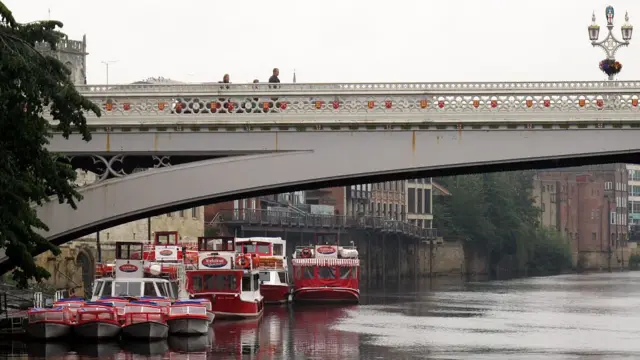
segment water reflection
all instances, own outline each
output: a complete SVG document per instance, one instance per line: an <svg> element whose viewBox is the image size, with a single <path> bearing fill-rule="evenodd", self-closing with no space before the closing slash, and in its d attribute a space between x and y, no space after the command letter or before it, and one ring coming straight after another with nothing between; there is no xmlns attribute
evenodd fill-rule
<svg viewBox="0 0 640 360"><path fill-rule="evenodd" d="M366 290L360 306L303 306L267 308L262 319L240 322L216 321L207 335L199 337L170 337L167 341L107 343L28 343L0 341L0 354L28 354L31 358L98 359L148 359L203 360L208 358L223 359L400 359L600 359L637 359L640 355L640 315L635 310L640 304L640 273L576 275L491 282L462 283L449 279L430 282L411 282Z"/></svg>

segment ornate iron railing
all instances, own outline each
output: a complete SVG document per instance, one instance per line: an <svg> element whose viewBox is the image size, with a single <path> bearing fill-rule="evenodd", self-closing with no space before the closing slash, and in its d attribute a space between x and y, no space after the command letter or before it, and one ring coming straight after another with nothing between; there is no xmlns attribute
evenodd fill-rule
<svg viewBox="0 0 640 360"><path fill-rule="evenodd" d="M275 226L305 228L346 229L360 229L364 230L368 229L391 234L401 234L422 239L431 239L436 238L438 234L437 229L427 229L421 228L403 221L385 219L380 217L368 216L356 216L356 217L340 215L304 214L294 212L267 210L239 209L241 210L224 210L220 212L219 223L240 224L264 226Z"/></svg>

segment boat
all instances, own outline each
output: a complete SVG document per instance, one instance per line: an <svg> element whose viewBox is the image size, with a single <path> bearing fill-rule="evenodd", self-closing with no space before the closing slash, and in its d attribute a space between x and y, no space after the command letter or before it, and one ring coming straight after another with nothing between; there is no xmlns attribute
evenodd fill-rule
<svg viewBox="0 0 640 360"><path fill-rule="evenodd" d="M65 337L70 335L74 324L73 315L69 307L60 306L52 308L32 308L27 311L27 316L28 320L25 329L26 333L31 337L37 339L55 339Z"/></svg>
<svg viewBox="0 0 640 360"><path fill-rule="evenodd" d="M77 311L77 321L74 327L74 333L80 337L96 339L102 339L113 338L119 335L121 330L121 326L118 312L113 303L99 302L89 302Z"/></svg>
<svg viewBox="0 0 640 360"><path fill-rule="evenodd" d="M198 251L198 269L186 271L186 289L190 297L208 300L211 304L211 309L217 319L238 319L257 318L262 316L264 307L264 299L260 292L259 273L256 267L259 263L259 258L250 254L243 254L236 250L234 237L199 237L197 241Z"/></svg>
<svg viewBox="0 0 640 360"><path fill-rule="evenodd" d="M291 288L285 253L286 247L286 241L278 237L252 237L250 238L240 238L236 239L236 246L245 254L255 254L259 256L259 264L258 268L259 272L260 288L261 295L264 297L265 304L283 304L291 301Z"/></svg>
<svg viewBox="0 0 640 360"><path fill-rule="evenodd" d="M53 308L60 307L64 307L69 309L71 313L71 322L75 323L77 320L77 310L84 306L85 302L84 298L78 297L72 297L70 298L61 298L55 301L52 305Z"/></svg>
<svg viewBox="0 0 640 360"><path fill-rule="evenodd" d="M360 295L359 288L360 266L357 249L353 246L322 245L296 247L292 257L293 273L293 302L345 303L358 303Z"/></svg>
<svg viewBox="0 0 640 360"><path fill-rule="evenodd" d="M212 310L211 302L208 300L204 298L193 298L188 301L197 302L203 305L204 305L207 311L207 315L209 322L209 324L213 323L214 319L215 319L215 315Z"/></svg>
<svg viewBox="0 0 640 360"><path fill-rule="evenodd" d="M121 300L129 301L148 296L156 296L170 299L174 301L178 299L177 288L178 278L169 280L162 271L157 272L157 265L145 263L142 259L144 244L140 242L116 242L116 257L113 265L107 265L114 269L111 275L95 278L91 301L115 301L118 308L121 304ZM145 267L150 268L151 272L145 272Z"/></svg>
<svg viewBox="0 0 640 360"><path fill-rule="evenodd" d="M210 324L206 307L201 301L181 301L173 303L169 308L169 312L166 320L169 327L169 333L179 335L200 335L207 334Z"/></svg>
<svg viewBox="0 0 640 360"><path fill-rule="evenodd" d="M141 302L133 301L125 306L124 321L122 325L122 335L126 337L140 339L163 339L167 338L169 329L162 308L156 304L151 302Z"/></svg>

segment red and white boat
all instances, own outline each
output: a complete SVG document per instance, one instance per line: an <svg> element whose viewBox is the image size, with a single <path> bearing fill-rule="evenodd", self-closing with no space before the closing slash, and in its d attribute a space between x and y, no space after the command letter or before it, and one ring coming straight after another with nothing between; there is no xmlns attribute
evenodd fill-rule
<svg viewBox="0 0 640 360"><path fill-rule="evenodd" d="M186 271L187 283L187 290L191 297L210 300L212 311L217 319L233 319L256 318L262 316L264 305L263 297L260 292L259 272L256 268L259 264L259 257L248 254L243 254L236 250L234 237L199 237L198 242L198 269Z"/></svg>
<svg viewBox="0 0 640 360"><path fill-rule="evenodd" d="M77 311L77 321L74 327L74 333L80 337L96 339L104 339L117 337L120 334L121 326L118 313L116 308L112 303L100 302L89 302Z"/></svg>
<svg viewBox="0 0 640 360"><path fill-rule="evenodd" d="M210 324L205 305L199 301L180 301L170 305L166 323L169 325L169 334L186 335L203 335L208 333Z"/></svg>
<svg viewBox="0 0 640 360"><path fill-rule="evenodd" d="M286 241L278 237L252 237L250 238L236 238L236 246L245 254L254 254L259 256L259 265L260 291L266 304L280 304L289 302L291 297L291 289L285 253L286 249Z"/></svg>
<svg viewBox="0 0 640 360"><path fill-rule="evenodd" d="M31 337L37 339L53 339L65 337L71 334L74 323L73 315L70 308L61 306L52 308L32 308L27 311L28 321L25 327L26 333Z"/></svg>
<svg viewBox="0 0 640 360"><path fill-rule="evenodd" d="M151 302L141 302L133 301L125 306L124 321L122 327L122 333L125 337L141 339L163 339L168 338L169 328L166 322L166 316L161 306L159 306Z"/></svg>
<svg viewBox="0 0 640 360"><path fill-rule="evenodd" d="M359 287L360 265L357 249L352 246L346 247L335 245L318 245L314 246L297 247L293 255L292 262L294 271L293 302L346 303L359 303Z"/></svg>

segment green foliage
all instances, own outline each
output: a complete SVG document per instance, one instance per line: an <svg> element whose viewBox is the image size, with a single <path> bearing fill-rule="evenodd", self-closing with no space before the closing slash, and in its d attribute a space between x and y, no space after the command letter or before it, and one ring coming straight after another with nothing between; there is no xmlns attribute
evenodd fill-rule
<svg viewBox="0 0 640 360"><path fill-rule="evenodd" d="M453 196L437 198L434 203L434 225L447 236L459 237L473 244L476 249L485 249L491 265L497 264L506 256L515 257L517 261L517 272L534 273L558 273L571 267L571 252L569 242L559 233L553 230L540 227L539 220L539 209L534 206L534 199L531 192L533 173L527 171L478 174L441 178L435 180L449 189Z"/></svg>
<svg viewBox="0 0 640 360"><path fill-rule="evenodd" d="M100 116L100 109L77 92L69 76L71 72L61 62L50 56L44 55L35 50L36 43L48 43L52 50L65 35L58 30L63 24L57 21L41 21L25 24L17 23L9 9L0 0L0 248L4 248L12 264L16 266L13 277L21 287L26 287L29 279L41 280L49 276L48 272L35 264L32 254L49 249L57 255L60 251L37 232L49 228L38 219L34 204L40 205L50 200L50 196L55 196L60 203L67 203L74 208L81 198L72 185L76 175L71 167L46 149L54 128L67 138L74 130L78 130L87 142L91 139L84 113L90 111ZM44 119L45 115L50 115L55 125Z"/></svg>
<svg viewBox="0 0 640 360"><path fill-rule="evenodd" d="M634 254L630 256L628 261L629 269L632 270L638 270L640 267L640 255L636 254Z"/></svg>

